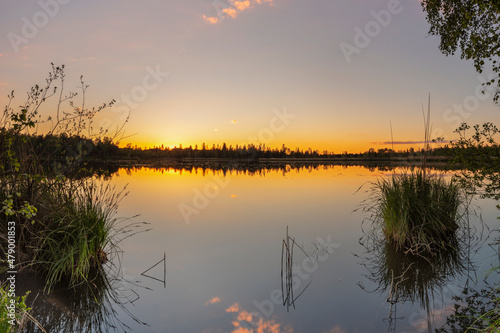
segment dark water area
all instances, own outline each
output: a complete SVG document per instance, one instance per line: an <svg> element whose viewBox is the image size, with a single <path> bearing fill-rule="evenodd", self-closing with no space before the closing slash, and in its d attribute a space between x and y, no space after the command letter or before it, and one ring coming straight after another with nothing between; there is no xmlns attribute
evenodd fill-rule
<svg viewBox="0 0 500 333"><path fill-rule="evenodd" d="M430 260L403 253L393 248L366 222L367 216L357 209L367 197L366 186L377 179L403 170L394 166L376 166L261 164L249 167L225 164L187 165L172 167L135 167L119 168L99 177L99 181L108 181L120 188L126 186L129 193L121 203L118 217L124 225L138 220L150 223L132 231L137 234L125 239L106 265L105 273L96 278L94 288L80 288L74 291L62 290L46 296L40 291L41 285L33 275L18 275L19 291L32 290L29 300L34 302L32 314L48 332L307 332L427 332L443 326L454 308L454 296L461 295L464 289L479 290L498 283L498 273L487 275L488 270L500 264L496 245L499 213L493 200L473 200L476 213L470 216L467 229L459 230L452 249L440 252ZM436 171L451 177L452 171ZM27 332L40 332L32 325ZM139 214L133 221L126 218ZM283 251L285 243L290 251Z"/></svg>

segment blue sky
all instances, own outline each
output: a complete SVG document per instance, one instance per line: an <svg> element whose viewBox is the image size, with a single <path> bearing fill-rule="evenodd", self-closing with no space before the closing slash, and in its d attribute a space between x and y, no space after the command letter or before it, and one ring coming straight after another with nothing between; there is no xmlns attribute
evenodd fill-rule
<svg viewBox="0 0 500 333"><path fill-rule="evenodd" d="M498 120L498 108L490 99L478 95L480 80L471 63L456 56L447 57L438 52L439 38L427 35L429 27L419 2L415 0L328 1L324 0L172 1L115 1L42 0L38 1L3 1L0 24L0 102L6 104L5 96L12 90L16 91L16 104L23 104L23 94L35 83L43 83L52 63L66 65L66 89L76 91L81 74L90 86L87 92L87 105L97 105L112 99L118 100L115 109L106 111L97 119L102 125L112 128L120 123L126 110L132 112L126 133L135 134L124 141L145 145L187 145L221 143L236 144L261 143L275 147L285 144L293 149L297 148L356 152L370 147L381 148L381 143L390 140L390 121L396 141L421 141L423 136L422 107L430 93L434 135L452 139L454 126L463 120L472 124ZM285 122L276 121L277 114L291 115ZM346 58L345 45L357 50ZM398 145L399 150L410 145Z"/></svg>

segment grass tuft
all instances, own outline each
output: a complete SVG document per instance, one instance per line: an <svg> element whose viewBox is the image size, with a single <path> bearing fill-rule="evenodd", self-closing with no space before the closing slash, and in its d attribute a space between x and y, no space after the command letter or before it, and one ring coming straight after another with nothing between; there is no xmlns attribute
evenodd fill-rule
<svg viewBox="0 0 500 333"><path fill-rule="evenodd" d="M99 184L91 180L83 180L78 182L57 182L52 193L41 204L45 211L42 218L34 228L39 231L35 237L33 253L32 268L46 276L47 286L49 290L56 284L64 280L69 280L70 285L76 285L87 280L89 273L92 269L100 268L108 259L107 254L113 247L112 240L115 221L114 215L123 192L117 192L108 184Z"/></svg>
<svg viewBox="0 0 500 333"><path fill-rule="evenodd" d="M423 251L432 252L434 248L443 248L447 246L449 237L454 235L459 226L459 221L463 212L467 198L460 186L451 180L447 182L442 175L430 175L421 170L408 173L395 174L391 177L383 178L372 183L370 205L366 210L371 211L373 220L380 225L388 240L392 242L396 248L416 253Z"/></svg>

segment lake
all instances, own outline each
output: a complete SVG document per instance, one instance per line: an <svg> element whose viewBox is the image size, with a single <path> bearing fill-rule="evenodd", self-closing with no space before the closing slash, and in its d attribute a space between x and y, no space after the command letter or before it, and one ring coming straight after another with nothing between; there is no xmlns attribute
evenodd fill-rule
<svg viewBox="0 0 500 333"><path fill-rule="evenodd" d="M113 331L146 332L368 332L427 332L430 327L441 327L453 310L452 296L459 295L465 286L477 289L484 287L487 270L499 263L495 242L498 228L496 202L476 199L473 203L483 222L476 215L469 218L473 231L461 233L460 246L455 253L443 255L438 263L410 263L411 270L417 269L398 293L386 275L407 259L394 254L381 243L367 236L371 224L364 222L368 215L357 209L368 196L369 183L394 171L360 166L308 166L297 169L288 166L277 169L234 170L230 172L197 168L188 170L153 168L121 168L110 180L119 190L127 185L128 195L123 198L118 214L122 226L135 222L140 223L133 230L136 234L123 240L121 250L107 266L111 277L108 288L98 288L97 292L71 294L65 291L47 297L37 296L33 314L49 332L74 330L89 331ZM496 283L497 275L488 278L488 283ZM34 289L31 279L23 279L31 281L24 288ZM288 240L289 253L285 252L284 241ZM281 264L288 260L289 268ZM137 218L123 220L138 214Z"/></svg>

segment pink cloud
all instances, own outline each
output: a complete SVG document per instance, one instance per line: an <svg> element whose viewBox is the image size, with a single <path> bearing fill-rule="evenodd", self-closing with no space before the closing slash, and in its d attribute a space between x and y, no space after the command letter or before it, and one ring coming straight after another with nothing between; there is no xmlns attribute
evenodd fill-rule
<svg viewBox="0 0 500 333"><path fill-rule="evenodd" d="M233 0L232 3L232 5L238 9L240 11L246 10L247 9L251 6L251 2L249 0L239 1L235 1Z"/></svg>
<svg viewBox="0 0 500 333"><path fill-rule="evenodd" d="M237 15L237 10L233 8L225 8L221 11L226 14L232 18L235 18Z"/></svg>
<svg viewBox="0 0 500 333"><path fill-rule="evenodd" d="M235 18L239 15L238 14L248 9L253 7L253 5L258 4L262 4L267 3L273 6L273 0L228 0L229 3L222 6L218 6L217 10L219 17L209 17L203 14L203 19L207 22L211 24L217 24L226 17Z"/></svg>
<svg viewBox="0 0 500 333"><path fill-rule="evenodd" d="M219 21L220 20L216 17L208 17L205 15L203 15L203 19L207 22L211 24L217 24Z"/></svg>

